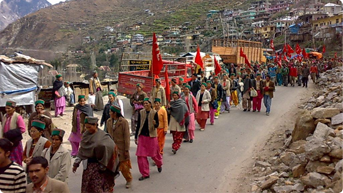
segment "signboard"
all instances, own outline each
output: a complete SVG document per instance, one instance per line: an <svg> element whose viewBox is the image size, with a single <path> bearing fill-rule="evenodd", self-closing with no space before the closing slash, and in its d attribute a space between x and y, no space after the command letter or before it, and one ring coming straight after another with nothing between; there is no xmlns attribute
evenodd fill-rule
<svg viewBox="0 0 343 193"><path fill-rule="evenodd" d="M151 61L149 60L129 60L130 70L131 71L147 70L151 69L150 68Z"/></svg>

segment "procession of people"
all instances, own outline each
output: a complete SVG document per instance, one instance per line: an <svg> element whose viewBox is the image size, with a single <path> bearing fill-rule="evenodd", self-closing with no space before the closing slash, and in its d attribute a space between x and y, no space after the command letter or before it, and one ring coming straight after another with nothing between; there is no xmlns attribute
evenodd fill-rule
<svg viewBox="0 0 343 193"><path fill-rule="evenodd" d="M62 192L69 192L67 185L69 173L77 171L78 167L83 164L81 193L114 192L115 179L121 173L126 181L125 188L131 188L133 179L131 172L131 158L134 153L137 157L138 168L141 175L139 182L150 178L150 164L154 165L159 173L162 172L166 134L170 131L173 140L170 153L175 154L182 148L182 143L193 143L195 139L195 132L196 128L203 132L209 127L214 127L216 119L229 116L233 108L246 112L258 113L262 111L262 104L264 104L266 117L272 113L272 101L278 86L297 86L308 87L309 76L314 83L318 79L319 73L334 67L334 63L314 60L301 62L293 60L280 65L270 62L266 64L238 65L230 64L227 68L223 66L222 70L218 73L211 72L207 78L203 70L193 74L188 82L184 83L184 79L179 77L172 78L169 92L164 88L159 78L155 78L150 98L143 90L145 86L139 82L136 86L136 90L130 99L130 104L125 104L117 97L117 93L111 89L108 94L109 100L105 106L102 98L103 88L96 72L91 75L89 96L94 98L94 104L86 104L86 95L78 95L77 105L74 105L75 100L69 97L75 97L67 82L64 87L62 74L57 75L53 87L53 98L55 102L55 117L63 116L67 101L73 107L71 132L68 138L72 148L71 152L64 148L62 144L66 128L57 128L53 123L51 114L45 110L45 102L39 99L35 103L36 112L32 113L28 121L27 131L31 137L23 147L22 140L22 134L27 130L22 116L15 112L16 101L6 101L6 113L1 120L1 128L0 151L5 156L0 156L0 189L8 182L8 193L17 188L19 192L25 192L24 183L28 192L39 192L50 183L49 188L56 187ZM124 105L132 105L131 125L124 116ZM137 146L136 152L130 152L131 136ZM12 170L16 170L10 174L15 176L16 180L9 180L4 177ZM94 117L93 111L103 111L101 119ZM27 175L21 167L24 162L27 167ZM99 128L104 125L104 129Z"/></svg>

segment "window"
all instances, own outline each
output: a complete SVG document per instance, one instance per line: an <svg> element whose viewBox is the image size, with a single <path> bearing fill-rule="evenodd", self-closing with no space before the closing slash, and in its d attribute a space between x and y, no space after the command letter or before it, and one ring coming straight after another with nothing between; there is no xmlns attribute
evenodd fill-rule
<svg viewBox="0 0 343 193"><path fill-rule="evenodd" d="M336 19L336 24L339 23L339 19Z"/></svg>

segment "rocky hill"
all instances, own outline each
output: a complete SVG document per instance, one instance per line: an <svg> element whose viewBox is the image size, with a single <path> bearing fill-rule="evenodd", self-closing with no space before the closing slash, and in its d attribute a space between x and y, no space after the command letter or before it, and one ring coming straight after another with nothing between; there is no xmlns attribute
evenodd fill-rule
<svg viewBox="0 0 343 193"><path fill-rule="evenodd" d="M4 1L0 1L0 30L4 29L7 26L11 23L24 16L34 12L40 9L47 7L51 5L47 0L2 0Z"/></svg>
<svg viewBox="0 0 343 193"><path fill-rule="evenodd" d="M75 0L48 7L38 11L25 17L10 25L0 33L0 48L9 48L43 49L59 51L63 52L80 44L85 36L90 36L96 39L101 39L99 32L103 31L106 26L111 26L124 31L126 27L139 22L146 23L141 29L140 33L150 34L153 31L161 33L165 26L174 25L180 25L186 22L190 22L192 26L200 25L204 25L204 20L208 11L212 9L222 9L231 5L234 0L131 0ZM147 10L153 14L147 14Z"/></svg>

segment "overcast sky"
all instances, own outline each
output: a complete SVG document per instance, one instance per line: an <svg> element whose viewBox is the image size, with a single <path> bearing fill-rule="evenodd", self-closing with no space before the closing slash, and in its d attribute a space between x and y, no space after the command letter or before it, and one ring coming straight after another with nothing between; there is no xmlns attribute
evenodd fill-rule
<svg viewBox="0 0 343 193"><path fill-rule="evenodd" d="M52 4L56 4L62 1L66 1L64 0L47 0ZM0 0L1 1L3 0Z"/></svg>

